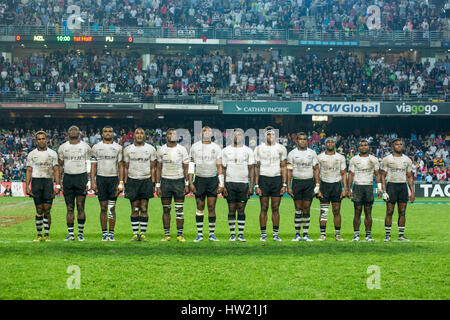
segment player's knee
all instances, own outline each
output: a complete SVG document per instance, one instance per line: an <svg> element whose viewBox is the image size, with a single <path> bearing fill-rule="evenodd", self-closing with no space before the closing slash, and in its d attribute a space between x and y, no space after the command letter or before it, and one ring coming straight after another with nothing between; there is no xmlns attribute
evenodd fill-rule
<svg viewBox="0 0 450 320"><path fill-rule="evenodd" d="M325 222L327 221L327 217L329 209L328 206L321 206L320 211L320 221L324 221Z"/></svg>
<svg viewBox="0 0 450 320"><path fill-rule="evenodd" d="M207 206L208 212L208 213L212 214L210 213L215 213L215 206L213 205L209 205Z"/></svg>
<svg viewBox="0 0 450 320"><path fill-rule="evenodd" d="M399 210L398 215L399 213L399 217L404 217L406 213L404 210Z"/></svg>

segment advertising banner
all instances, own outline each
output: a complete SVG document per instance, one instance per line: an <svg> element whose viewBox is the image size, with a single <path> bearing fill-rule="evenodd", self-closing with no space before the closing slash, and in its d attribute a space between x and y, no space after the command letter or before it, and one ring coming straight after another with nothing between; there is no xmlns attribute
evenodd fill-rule
<svg viewBox="0 0 450 320"><path fill-rule="evenodd" d="M301 114L320 115L346 115L350 116L357 115L380 115L380 102L346 102L341 101L337 102L329 101L303 101Z"/></svg>
<svg viewBox="0 0 450 320"><path fill-rule="evenodd" d="M444 102L419 102L415 103L395 102L383 102L381 105L381 115L418 115L422 116L445 115L450 115L450 103Z"/></svg>
<svg viewBox="0 0 450 320"><path fill-rule="evenodd" d="M434 183L430 184L426 183L416 183L415 186L415 196L417 197L434 198L450 198L450 182L445 182L447 183Z"/></svg>
<svg viewBox="0 0 450 320"><path fill-rule="evenodd" d="M223 101L223 114L301 114L301 102L282 101Z"/></svg>

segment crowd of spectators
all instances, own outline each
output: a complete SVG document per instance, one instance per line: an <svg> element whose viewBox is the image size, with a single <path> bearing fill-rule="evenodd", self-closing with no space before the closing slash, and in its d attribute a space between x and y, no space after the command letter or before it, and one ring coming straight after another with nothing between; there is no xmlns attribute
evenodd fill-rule
<svg viewBox="0 0 450 320"><path fill-rule="evenodd" d="M12 61L0 56L0 86L3 97L17 96L25 97L32 93L42 92L51 97L58 93L73 97L96 98L101 97L106 99L123 92L134 93L147 98L156 98L162 94L172 96L201 94L216 95L222 93L240 98L261 95L267 96L282 95L287 98L295 94L307 99L323 96L348 95L376 96L391 99L398 97L420 97L424 95L449 96L450 58L438 59L434 64L429 61L410 61L403 57L386 57L382 54L360 57L346 51L341 51L320 55L309 53L296 57L279 55L279 52L246 53L236 56L222 55L217 52L206 54L194 54L158 55L144 69L142 59L138 53L113 52L109 51L84 53L74 50L69 52L55 51L47 54L37 53Z"/></svg>
<svg viewBox="0 0 450 320"><path fill-rule="evenodd" d="M318 29L330 31L340 30L349 31L367 30L367 20L372 18L373 13L367 10L370 5L377 5L380 9L380 27L385 30L414 30L433 31L442 28L441 19L446 17L445 7L432 7L427 0L342 0L338 1L324 0L185 0L127 0L123 1L111 0L5 0L0 6L0 25L31 25L53 27L64 25L70 15L67 10L70 5L80 6L81 26L99 26L120 29L120 27L156 27L169 28L173 27L192 28L224 28L258 33L278 29Z"/></svg>
<svg viewBox="0 0 450 320"><path fill-rule="evenodd" d="M413 160L413 169L414 179L420 181L450 181L450 132L444 133L435 133L431 132L425 135L413 133L409 136L401 137L404 143L404 153ZM0 181L25 181L26 157L31 150L36 147L33 137L34 131L14 128L14 130L0 129ZM372 153L380 160L392 151L390 147L392 139L399 137L396 133L378 134L365 136L361 134L344 136L335 133L327 134L327 129L320 128L308 132L308 146L318 154L323 151L325 147L324 142L327 137L333 137L336 142L336 151L346 156L348 162L356 154L359 141L364 138L369 141ZM153 129L146 129L146 142L158 148L166 142L166 127ZM61 144L66 141L66 131L54 129L46 130L49 140L49 146L56 151ZM125 147L133 142L134 134L132 128L116 130L115 140ZM90 129L81 131L81 139L92 146L101 140L100 129ZM279 138L279 143L283 144L289 151L296 147L296 133L282 133ZM259 142L255 139L247 139L246 143L253 150ZM200 137L195 137L191 129L191 144ZM226 142L226 129L221 130L225 144Z"/></svg>

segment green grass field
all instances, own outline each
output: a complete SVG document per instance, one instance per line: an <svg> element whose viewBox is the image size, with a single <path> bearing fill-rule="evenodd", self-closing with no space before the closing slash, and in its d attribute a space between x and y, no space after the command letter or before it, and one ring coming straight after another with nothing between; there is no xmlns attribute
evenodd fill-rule
<svg viewBox="0 0 450 320"><path fill-rule="evenodd" d="M160 243L163 234L160 199L151 199L149 207L150 216L147 242L131 242L130 206L128 200L120 199L117 206L116 242L100 242L99 203L96 198L87 198L86 242L63 242L67 233L63 198L56 199L52 210L51 243L32 243L35 237L34 208L32 200L23 198L0 198L0 299L227 299L294 300L303 299L450 299L450 260L449 225L450 201L417 199L416 203L407 207L406 235L411 243L397 242L397 214L393 215L392 242L383 243L385 206L383 202L376 202L373 210L374 224L372 233L376 243L351 243L353 210L350 200L344 199L342 213L342 234L346 242L335 242L332 218L328 223L326 242L290 242L294 235L293 204L291 198L284 198L281 205L280 244L271 240L272 226L269 213L268 234L270 240L263 244L259 240L259 202L257 198L250 199L246 212L245 243L230 243L225 199L218 199L216 235L221 241L213 244L207 240L197 244L192 241L196 235L194 198L187 198L185 208L185 243L177 243L174 213L172 217L172 242ZM81 289L68 289L66 282L71 275L67 271L72 264L80 267ZM319 237L318 216L318 202L314 200L311 215L310 237L315 240ZM380 289L368 289L367 280L373 275L367 273L368 266L379 266ZM364 235L363 223L360 234ZM207 237L207 222L204 228Z"/></svg>

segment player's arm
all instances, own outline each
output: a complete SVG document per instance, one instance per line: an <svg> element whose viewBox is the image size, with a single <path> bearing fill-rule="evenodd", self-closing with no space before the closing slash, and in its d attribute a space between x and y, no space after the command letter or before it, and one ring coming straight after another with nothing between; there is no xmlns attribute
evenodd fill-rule
<svg viewBox="0 0 450 320"><path fill-rule="evenodd" d="M414 183L413 179L414 181L413 173L411 172L407 172L407 182L411 193L410 196L410 201L412 204L415 200L415 196Z"/></svg>
<svg viewBox="0 0 450 320"><path fill-rule="evenodd" d="M252 165L248 165L249 179L250 179L249 184L249 189L248 194L251 195L254 193L254 189L255 173L255 166L253 163Z"/></svg>
<svg viewBox="0 0 450 320"><path fill-rule="evenodd" d="M352 195L352 187L354 179L354 172L349 170L348 177L347 186L348 184L348 195L351 199Z"/></svg>
<svg viewBox="0 0 450 320"><path fill-rule="evenodd" d="M386 191L386 178L387 172L382 169L381 171L380 169L380 174L382 190L383 200L387 201L389 200L389 196Z"/></svg>
<svg viewBox="0 0 450 320"><path fill-rule="evenodd" d="M62 185L63 179L63 172L64 160L60 159L59 160L59 180L60 178L62 188L64 188L63 183Z"/></svg>
<svg viewBox="0 0 450 320"><path fill-rule="evenodd" d="M53 173L54 179L56 184L54 192L54 196L58 195L60 193L61 189L61 182L59 172L59 167L57 164L53 166Z"/></svg>
<svg viewBox="0 0 450 320"><path fill-rule="evenodd" d="M190 161L188 165L188 175L189 189L192 193L196 193L196 189L193 183L195 171L195 164L194 160L191 155L190 160Z"/></svg>
<svg viewBox="0 0 450 320"><path fill-rule="evenodd" d="M185 194L188 194L190 192L189 189L189 181L190 183L188 171L189 167L189 163L184 163L183 161L183 171L185 182Z"/></svg>
<svg viewBox="0 0 450 320"><path fill-rule="evenodd" d="M380 198L382 194L382 189L381 177L380 170L375 170L374 173L375 177L375 181L377 185L377 194L378 198Z"/></svg>
<svg viewBox="0 0 450 320"><path fill-rule="evenodd" d="M287 190L288 179L287 174L287 160L285 159L286 160L282 160L280 164L281 166L281 171L283 187L282 188L280 194L283 195Z"/></svg>
<svg viewBox="0 0 450 320"><path fill-rule="evenodd" d="M226 186L225 188L226 176L226 166L223 165L223 162L221 166L221 171L223 175L223 181L224 179L223 185L224 183L223 192L224 193L222 193L224 197L228 196Z"/></svg>
<svg viewBox="0 0 450 320"><path fill-rule="evenodd" d="M293 164L289 163L286 166L287 184L287 190L288 194L292 196L293 197L292 183L293 175L293 168L294 168Z"/></svg>
<svg viewBox="0 0 450 320"><path fill-rule="evenodd" d="M117 195L119 195L124 189L124 165L123 161L118 161L118 173L119 183L117 187Z"/></svg>
<svg viewBox="0 0 450 320"><path fill-rule="evenodd" d="M259 186L259 182L260 168L261 162L257 160L255 165L253 165L254 177L254 181L253 179L256 189L255 187L255 192L259 197L261 194L261 190ZM250 172L250 165L249 167L249 174Z"/></svg>
<svg viewBox="0 0 450 320"><path fill-rule="evenodd" d="M90 190L92 190L97 193L98 189L97 188L95 177L97 172L97 164L96 160L92 160L91 158L91 162L90 179L91 183Z"/></svg>
<svg viewBox="0 0 450 320"><path fill-rule="evenodd" d="M217 168L219 183L217 191L217 194L219 194L223 192L224 186L224 176L223 172L220 158L218 158L216 163L217 167Z"/></svg>
<svg viewBox="0 0 450 320"><path fill-rule="evenodd" d="M129 162L125 161L123 163L123 179L126 184L128 178Z"/></svg>
<svg viewBox="0 0 450 320"><path fill-rule="evenodd" d="M323 197L321 192L320 189L320 171L319 164L317 164L313 166L313 175L315 183L314 193L320 198Z"/></svg>
<svg viewBox="0 0 450 320"><path fill-rule="evenodd" d="M156 168L156 175L155 190L159 198L160 197L162 196L161 187L161 181L162 167L162 163L159 161L157 161Z"/></svg>
<svg viewBox="0 0 450 320"><path fill-rule="evenodd" d="M341 193L341 198L343 198L347 196L348 189L347 178L347 174L346 170L341 170L340 172L343 184L343 189Z"/></svg>
<svg viewBox="0 0 450 320"><path fill-rule="evenodd" d="M31 183L33 168L30 166L28 166L26 172L26 194L28 194L31 198L33 195L31 189Z"/></svg>

